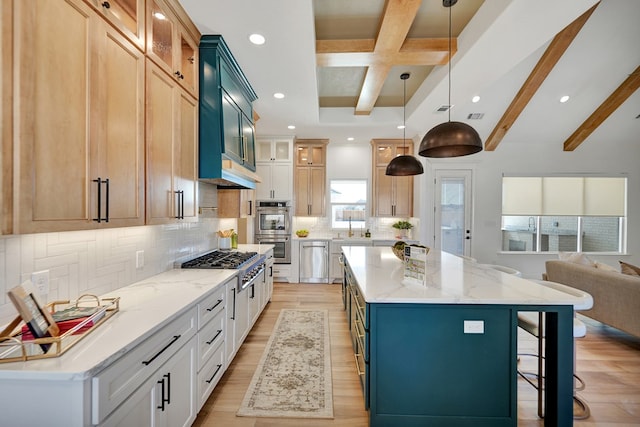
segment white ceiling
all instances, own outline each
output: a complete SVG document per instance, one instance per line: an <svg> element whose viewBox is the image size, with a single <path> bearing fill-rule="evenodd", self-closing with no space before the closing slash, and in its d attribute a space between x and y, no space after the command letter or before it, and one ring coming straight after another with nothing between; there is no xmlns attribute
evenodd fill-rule
<svg viewBox="0 0 640 427"><path fill-rule="evenodd" d="M314 9L312 0L253 1L249 0L179 0L202 34L222 34L258 96L254 108L260 117L256 127L258 135L294 135L300 138L329 138L332 143L346 143L346 137L354 137L356 143L368 143L373 138L402 138L402 132L395 127L402 122L402 107L376 107L369 116L355 116L352 108L320 108L315 53ZM458 48L451 65L452 104L451 119L470 123L485 141L554 36L594 4L597 0L486 0L459 35ZM640 63L640 0L603 0L497 148L505 144L536 143L555 144L562 152L562 144L627 77ZM448 119L446 113L435 113L436 108L447 103L447 66L435 66L407 103L407 136L419 141L430 128ZM640 143L640 91L636 91L582 144ZM249 33L262 33L267 39L266 45L254 46L248 40ZM484 113L482 120L466 120L469 113ZM568 103L562 104L557 100L564 94L572 96ZM273 98L274 92L282 92L287 96L280 100ZM474 94L482 98L478 104L470 103ZM423 0L430 3L441 4L441 0ZM289 124L296 125L295 131L286 129ZM353 15L353 7L344 12Z"/></svg>

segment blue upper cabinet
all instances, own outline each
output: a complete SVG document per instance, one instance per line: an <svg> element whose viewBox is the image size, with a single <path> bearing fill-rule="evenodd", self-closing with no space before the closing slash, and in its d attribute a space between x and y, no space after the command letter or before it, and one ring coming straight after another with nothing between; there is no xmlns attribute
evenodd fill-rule
<svg viewBox="0 0 640 427"><path fill-rule="evenodd" d="M199 179L225 186L236 186L250 188L255 188L255 183L251 179L251 173L244 174L241 167L225 168L223 161L228 160L255 173L255 135L252 102L256 100L257 96L231 53L221 35L203 35L199 46L200 64L199 160Z"/></svg>

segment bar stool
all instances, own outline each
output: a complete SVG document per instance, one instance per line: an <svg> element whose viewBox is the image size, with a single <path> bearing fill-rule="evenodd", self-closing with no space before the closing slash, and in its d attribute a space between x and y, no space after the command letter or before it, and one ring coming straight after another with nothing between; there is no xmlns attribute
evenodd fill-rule
<svg viewBox="0 0 640 427"><path fill-rule="evenodd" d="M574 419L587 419L590 415L590 410L587 404L582 399L577 396L576 391L583 390L585 385L582 379L576 375L575 369L576 357L576 349L575 338L580 338L586 336L586 325L576 317L576 312L592 308L593 304L593 298L589 293L559 283L541 280L531 280L539 284L579 298L573 305L574 309L573 334L574 340L574 390L573 399L580 408L580 413L574 413ZM538 354L521 354L537 357L538 363L538 372L534 375L537 379L537 384L535 384L528 378L526 373L518 370L518 374L538 390L538 416L544 419L544 412L542 407L543 393L544 386L543 381L544 377L543 372L544 346L543 347L544 333L544 317L542 312L518 312L518 326L538 339ZM575 384L576 380L580 384L577 388Z"/></svg>
<svg viewBox="0 0 640 427"><path fill-rule="evenodd" d="M476 265L494 269L505 273L514 275L519 277L523 277L522 276L521 272L517 270L510 267L500 265L492 264L478 264Z"/></svg>

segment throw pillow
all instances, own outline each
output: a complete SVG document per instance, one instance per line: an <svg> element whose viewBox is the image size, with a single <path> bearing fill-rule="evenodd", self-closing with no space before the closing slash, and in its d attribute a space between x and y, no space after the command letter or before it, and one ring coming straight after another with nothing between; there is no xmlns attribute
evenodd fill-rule
<svg viewBox="0 0 640 427"><path fill-rule="evenodd" d="M615 268L607 264L596 261L595 263L595 267L601 270L606 271L618 272L619 271Z"/></svg>
<svg viewBox="0 0 640 427"><path fill-rule="evenodd" d="M565 261L595 267L595 263L587 256L583 253L579 252L559 252L559 259Z"/></svg>
<svg viewBox="0 0 640 427"><path fill-rule="evenodd" d="M640 267L621 261L619 261L621 269L621 273L634 276L640 276Z"/></svg>

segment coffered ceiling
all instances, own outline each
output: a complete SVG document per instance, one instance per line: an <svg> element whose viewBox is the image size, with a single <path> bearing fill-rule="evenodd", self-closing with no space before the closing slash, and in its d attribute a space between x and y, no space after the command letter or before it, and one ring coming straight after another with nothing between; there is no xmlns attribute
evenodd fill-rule
<svg viewBox="0 0 640 427"><path fill-rule="evenodd" d="M349 136L357 143L368 143L370 139L403 137L397 127L403 120L401 73L412 73L407 83L406 135L418 141L432 126L447 120L447 112L437 111L449 103L448 25L449 11L440 0L282 0L274 2L243 0L179 0L203 34L222 34L259 97L253 105L260 117L256 127L259 135L294 135L300 138L329 138L332 143L346 143ZM578 149L583 144L637 141L640 125L639 65L640 1L634 0L460 0L452 6L451 119L469 123L478 131L488 151L498 150L506 144L535 143L556 145L559 151ZM251 45L247 37L252 33L262 33L268 41L262 46ZM285 93L285 99L274 99L274 92ZM559 103L562 95L570 96L569 102ZM471 100L476 94L481 100L475 104Z"/></svg>

